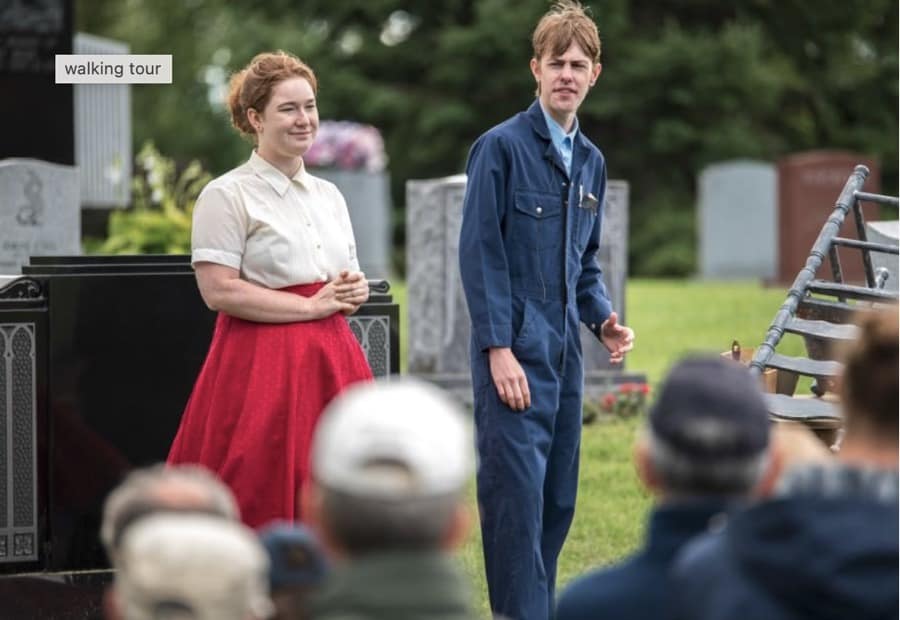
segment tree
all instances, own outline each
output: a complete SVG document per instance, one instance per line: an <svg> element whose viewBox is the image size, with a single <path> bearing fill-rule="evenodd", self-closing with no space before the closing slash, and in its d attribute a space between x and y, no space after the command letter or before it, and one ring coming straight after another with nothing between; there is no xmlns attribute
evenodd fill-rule
<svg viewBox="0 0 900 620"><path fill-rule="evenodd" d="M897 192L897 3L889 0L737 0L727 3L710 0L660 0L650 3L633 0L591 1L603 40L603 76L578 117L582 128L607 154L611 176L631 182L631 273L680 275L693 270L694 178L710 162L739 156L772 160L790 152L814 148L848 148L870 153L882 160L884 190ZM406 179L441 176L462 171L470 143L486 129L529 104L534 86L528 69L531 30L549 3L543 0L455 0L271 0L261 5L244 1L77 0L78 29L130 42L133 53L173 53L175 80L172 86L142 86L133 88L136 145L151 138L164 154L186 161L197 158L217 174L245 160L249 146L228 129L226 112L208 98L220 95L226 77L260 51L282 47L309 61L320 78L321 116L370 123L382 130L389 156L394 203L403 205Z"/></svg>

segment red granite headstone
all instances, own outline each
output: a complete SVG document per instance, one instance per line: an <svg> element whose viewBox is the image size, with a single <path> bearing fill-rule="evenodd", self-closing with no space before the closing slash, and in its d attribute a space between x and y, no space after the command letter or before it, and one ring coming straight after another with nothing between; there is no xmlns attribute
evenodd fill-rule
<svg viewBox="0 0 900 620"><path fill-rule="evenodd" d="M870 173L863 188L866 192L880 192L880 168L877 161L866 155L845 151L818 150L789 155L778 161L778 265L776 277L777 283L790 285L803 267L822 228L833 211L841 191L856 165L861 164L868 166ZM860 249L840 248L838 252L845 282L864 283L865 277ZM852 209L848 213L839 234L843 237L858 239ZM877 205L862 202L865 221L879 219ZM831 280L830 262L826 257L816 277Z"/></svg>

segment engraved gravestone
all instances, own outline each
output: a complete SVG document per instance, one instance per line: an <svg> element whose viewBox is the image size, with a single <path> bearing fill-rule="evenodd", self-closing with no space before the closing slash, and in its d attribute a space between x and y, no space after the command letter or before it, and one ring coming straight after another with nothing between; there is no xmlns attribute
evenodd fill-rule
<svg viewBox="0 0 900 620"><path fill-rule="evenodd" d="M699 191L698 222L700 275L705 278L760 278L768 280L775 276L776 269L777 211L777 179L774 165L760 161L737 160L713 164L704 169L699 176L698 183Z"/></svg>
<svg viewBox="0 0 900 620"><path fill-rule="evenodd" d="M0 161L0 274L12 275L20 273L20 267L28 262L28 257L34 255L65 255L80 254L80 231L79 186L76 168L29 159L8 159Z"/></svg>
<svg viewBox="0 0 900 620"><path fill-rule="evenodd" d="M466 179L465 174L436 179L407 181L407 264L409 341L408 346L408 372L425 377L449 388L467 388L459 392L465 395L470 379L468 348L470 336L470 323L458 267L458 246ZM607 189L600 248L598 255L613 306L624 323L625 282L627 273L628 203L628 183L623 181L609 181ZM586 327L582 327L586 380L590 382L591 374L611 369L608 353Z"/></svg>
<svg viewBox="0 0 900 620"><path fill-rule="evenodd" d="M456 375L459 380L466 382L469 372L468 349L470 333L469 319L458 268L458 245L466 178L464 174L439 179L407 181L407 262L409 343L408 348L408 369L410 373L429 375Z"/></svg>
<svg viewBox="0 0 900 620"><path fill-rule="evenodd" d="M11 157L33 158L69 165L74 164L73 85L55 84L55 55L72 53L72 0L0 1L0 108L0 117L5 121L3 138L0 142L0 160Z"/></svg>
<svg viewBox="0 0 900 620"><path fill-rule="evenodd" d="M863 154L843 151L818 150L789 155L778 161L778 228L779 236L777 281L790 284L804 265L818 235L834 209L840 193L857 164L867 165L870 173L864 185L864 191L876 193L880 191L880 168L877 161ZM844 280L851 283L863 283L865 279L860 250L845 247L838 249ZM857 238L855 218L848 213L840 230L840 237ZM862 209L866 222L879 219L878 205L870 202L862 202ZM831 279L830 261L826 259L819 270L817 277Z"/></svg>

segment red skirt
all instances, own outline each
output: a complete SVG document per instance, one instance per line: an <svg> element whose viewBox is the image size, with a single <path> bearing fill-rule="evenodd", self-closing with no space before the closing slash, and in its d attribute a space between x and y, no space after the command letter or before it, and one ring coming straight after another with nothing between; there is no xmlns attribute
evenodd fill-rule
<svg viewBox="0 0 900 620"><path fill-rule="evenodd" d="M342 314L312 321L278 324L247 321L219 313L209 351L187 405L167 460L168 464L191 463L201 464L216 473L233 491L238 501L243 522L255 528L275 519L295 520L298 516L297 495L300 486L310 478L310 452L312 436L319 416L328 403L347 386L358 381L371 380L372 374L363 351ZM322 287L322 282L288 287L282 290L309 297Z"/></svg>

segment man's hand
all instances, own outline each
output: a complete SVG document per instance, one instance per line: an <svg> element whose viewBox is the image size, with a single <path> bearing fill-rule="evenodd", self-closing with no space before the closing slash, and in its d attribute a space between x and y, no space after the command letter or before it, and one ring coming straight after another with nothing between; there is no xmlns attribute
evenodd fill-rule
<svg viewBox="0 0 900 620"><path fill-rule="evenodd" d="M635 335L632 329L618 323L618 318L616 313L612 312L607 320L601 325L600 334L601 341L610 353L610 363L620 363L623 361L625 354L633 348Z"/></svg>
<svg viewBox="0 0 900 620"><path fill-rule="evenodd" d="M489 353L490 372L500 400L514 411L522 411L531 406L530 392L525 374L510 348L490 348Z"/></svg>

